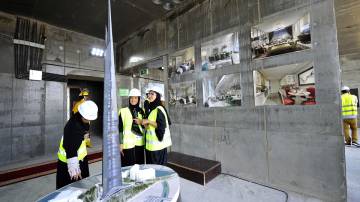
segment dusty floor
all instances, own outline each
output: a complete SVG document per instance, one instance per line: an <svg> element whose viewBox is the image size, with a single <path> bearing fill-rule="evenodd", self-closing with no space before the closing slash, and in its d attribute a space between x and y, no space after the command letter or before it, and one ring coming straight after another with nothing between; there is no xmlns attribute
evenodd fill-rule
<svg viewBox="0 0 360 202"><path fill-rule="evenodd" d="M301 195L294 193L286 193L266 187L255 184L226 175L220 175L205 186L202 186L181 178L181 202L204 201L215 202L219 201L236 202L240 201L249 202L263 202L279 202L283 201L296 202L315 202L319 200L311 198L305 198ZM19 201L35 201L40 197L55 190L55 174L45 176L26 181L2 187L0 187L0 201L11 201L15 202ZM356 202L360 201L360 148L346 147L346 154L348 194L348 202ZM90 171L93 175L101 172L101 162L98 162L90 165Z"/></svg>

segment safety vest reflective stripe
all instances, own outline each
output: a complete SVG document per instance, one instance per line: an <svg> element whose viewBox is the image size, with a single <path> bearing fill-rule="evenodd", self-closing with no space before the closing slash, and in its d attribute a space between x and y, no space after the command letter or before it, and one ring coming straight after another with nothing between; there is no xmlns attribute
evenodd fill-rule
<svg viewBox="0 0 360 202"><path fill-rule="evenodd" d="M141 135L135 134L136 141L135 144L137 146L144 146L145 142L145 132L141 126L142 125L139 125L139 129L141 133ZM138 119L141 120L144 118L142 116L139 112L138 117Z"/></svg>
<svg viewBox="0 0 360 202"><path fill-rule="evenodd" d="M353 112L358 110L354 110L352 109L350 110L343 110L343 112Z"/></svg>
<svg viewBox="0 0 360 202"><path fill-rule="evenodd" d="M144 138L142 135L141 138L139 138L133 133L132 129L133 119L130 109L127 107L125 108L120 109L119 113L121 116L123 123L123 149L130 149L135 147L135 145L138 146L143 146L144 144ZM140 113L138 115L138 119L142 119L142 117ZM143 133L141 126L139 126L140 131Z"/></svg>
<svg viewBox="0 0 360 202"><path fill-rule="evenodd" d="M357 116L357 98L354 96L348 93L341 95L342 101L342 112L343 118L356 118Z"/></svg>
<svg viewBox="0 0 360 202"><path fill-rule="evenodd" d="M135 147L135 139L134 135L131 130L133 120L132 115L129 108L127 107L125 108L120 109L119 113L121 116L123 124L123 145L123 149L130 149Z"/></svg>
<svg viewBox="0 0 360 202"><path fill-rule="evenodd" d="M83 140L78 150L77 151L77 156L79 161L83 160L87 154L86 143L86 142L87 141ZM65 163L67 163L67 158L65 149L63 147L63 136L60 142L58 153L57 152L58 158L59 160Z"/></svg>
<svg viewBox="0 0 360 202"><path fill-rule="evenodd" d="M350 104L352 105L344 105L341 107L353 107L357 105L354 104Z"/></svg>
<svg viewBox="0 0 360 202"><path fill-rule="evenodd" d="M145 143L145 138L143 134L143 136L135 135L136 139L135 144L137 146L143 146Z"/></svg>
<svg viewBox="0 0 360 202"><path fill-rule="evenodd" d="M167 114L162 106L158 106L157 108L152 111L151 112L148 118L151 121L157 122L156 121L158 110L161 110L165 117L166 121L166 126L164 136L162 141L159 141L156 135L155 129L156 128L151 125L148 126L146 133L146 149L150 151L156 151L161 150L172 145L169 127Z"/></svg>

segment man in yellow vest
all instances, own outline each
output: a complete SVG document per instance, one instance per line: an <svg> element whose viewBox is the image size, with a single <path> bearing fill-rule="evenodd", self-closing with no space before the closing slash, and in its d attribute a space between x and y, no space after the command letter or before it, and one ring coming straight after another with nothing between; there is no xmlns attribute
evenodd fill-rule
<svg viewBox="0 0 360 202"><path fill-rule="evenodd" d="M78 108L80 104L81 104L87 100L89 100L89 90L87 88L83 88L80 93L79 95L79 99L74 105L72 110L73 114L73 115L77 113L78 112ZM91 147L92 147L91 141L90 139L90 135L91 134L87 133L85 137L86 146ZM88 127L88 132L89 130L90 128L90 124Z"/></svg>
<svg viewBox="0 0 360 202"><path fill-rule="evenodd" d="M64 133L62 138L60 142L58 153L57 171L56 178L56 188L58 189L71 183L81 179L89 176L89 169L88 165L86 144L83 136L87 133L87 125L93 120L97 119L98 108L96 104L92 101L86 101L79 105L79 112L73 115L66 124L64 129Z"/></svg>
<svg viewBox="0 0 360 202"><path fill-rule="evenodd" d="M343 129L343 133L344 131L346 145L351 145L351 144L357 147L360 147L359 142L358 144L357 123L357 105L358 101L356 96L350 94L350 88L346 86L343 86L341 90L342 90L342 97L341 95L342 103L342 109ZM349 127L351 130L352 135L350 139L349 132Z"/></svg>
<svg viewBox="0 0 360 202"><path fill-rule="evenodd" d="M144 164L144 147L145 141L144 130L141 124L142 118L143 120L144 113L143 109L139 106L140 102L141 92L135 88L130 90L128 97L129 97L129 103L128 107L123 108L119 110L119 123L120 143L120 147L122 163L123 166L130 166L136 164Z"/></svg>

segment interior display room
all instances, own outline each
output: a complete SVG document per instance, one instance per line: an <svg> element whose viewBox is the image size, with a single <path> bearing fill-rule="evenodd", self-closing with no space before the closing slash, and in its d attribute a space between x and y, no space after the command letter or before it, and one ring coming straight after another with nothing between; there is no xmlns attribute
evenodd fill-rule
<svg viewBox="0 0 360 202"><path fill-rule="evenodd" d="M193 72L165 79L165 93L170 85L183 82L196 81L196 91L197 105L186 107L173 107L169 104L169 112L172 120L171 131L173 145L170 150L209 159L220 161L224 172L294 193L298 193L303 197L312 197L325 201L346 201L344 150L340 118L340 81L339 60L333 0L321 1L297 0L260 1L244 0L227 1L223 0L205 1L168 19L156 21L145 27L151 33L163 33L167 36L159 39L152 37L140 38L136 36L121 47L124 62L134 55L140 55L148 60L163 55L169 55L193 46L195 60ZM295 64L304 64L310 62L314 68L314 84L308 84L314 87L316 93L315 104L309 105L302 104L305 100L293 105L276 104L272 105L257 104L256 97L257 92L254 79L254 71L259 72ZM306 34L311 31L311 42L305 37L297 43L307 47L299 51L285 52L267 57L253 58L252 45L252 28L264 24L275 24L280 20L284 27L292 26L302 19L304 26L297 32ZM211 107L205 106L203 81L207 78L221 77L230 74L239 74L241 90L241 106ZM239 57L239 64L232 64L202 72L204 44L208 42L238 31ZM287 72L286 75L291 74L295 81L289 80L290 85L298 86L306 91L306 86L299 86L298 77L302 69L298 71ZM268 93L278 93L276 89L269 86ZM149 44L146 49L142 44ZM283 78L275 78L279 81Z"/></svg>
<svg viewBox="0 0 360 202"><path fill-rule="evenodd" d="M116 61L118 73L160 57L162 62L161 73L166 77L162 80L153 82L164 84L164 91L171 122L172 146L170 150L221 162L222 172L286 191L291 196L312 200L314 198L321 201L346 201L346 190L344 144L342 135L340 105L340 70L337 31L334 9L334 0L231 0L198 1L191 7L184 7L182 11L152 22L139 30L146 34L134 34L116 44ZM7 143L1 148L1 158L7 163L13 160L29 160L35 156L56 154L66 118L67 105L66 100L67 84L50 81L35 82L13 78L13 42L9 38L0 37L1 44L0 55L5 68L1 68L0 77L1 102L5 107L0 114L1 142ZM44 55L46 64L44 68L46 72L67 76L84 78L95 77L100 81L103 76L103 59L89 57L88 49L95 43L100 49L105 41L96 38L54 27L48 26L48 38L45 45L50 48ZM241 105L218 107L206 107L204 97L205 88L202 83L208 78L220 78L225 75L237 75L240 85ZM202 51L207 43L232 33L238 33L238 39L233 41L238 45L239 63L232 63L202 72L203 55ZM292 38L286 37L286 41L278 40L273 46L286 47L296 44L305 47L300 50L280 52L280 54L265 54L273 51L266 49L257 52L262 54L255 58L252 48L252 28L262 29L258 25L275 25L279 28L293 26ZM283 77L286 84L303 93L306 97L300 99L292 105L277 104L267 105L266 101L260 104L256 100L257 93L279 93L280 86L271 86L272 80L277 80L280 84ZM172 84L195 82L196 105L185 107L170 106L169 101L169 89ZM177 52L193 47L193 59L178 59L180 65L186 64L179 71L190 67L190 71L179 74L170 72L171 56L178 57ZM266 72L272 68L283 68L296 64L304 64L304 68L289 72L280 78L272 79ZM140 77L117 76L117 87L130 89L134 87L140 88ZM15 18L8 20L1 20L1 33L13 36L9 30L14 27ZM300 19L304 19L303 28L295 36L294 26ZM307 87L315 88L315 99L306 98ZM269 82L256 82L254 72L261 73ZM226 59L231 50L221 50L221 44L218 53ZM118 96L118 105L127 104L128 98ZM262 30L266 33L275 32L277 29ZM25 114L25 119L21 119L20 112ZM18 147L26 142L28 147ZM290 35L290 27L284 30ZM303 104L306 100L314 104ZM304 37L299 39L302 31ZM310 31L310 42L307 35ZM72 42L79 41L79 45Z"/></svg>

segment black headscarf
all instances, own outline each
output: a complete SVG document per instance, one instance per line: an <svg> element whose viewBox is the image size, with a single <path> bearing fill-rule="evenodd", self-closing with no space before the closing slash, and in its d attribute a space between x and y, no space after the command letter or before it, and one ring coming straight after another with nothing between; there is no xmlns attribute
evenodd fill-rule
<svg viewBox="0 0 360 202"><path fill-rule="evenodd" d="M139 105L140 103L140 97L138 97L138 103L136 105L132 105L130 102L130 96L129 99L129 108L133 116L133 118L137 117L137 114L140 112L143 116L143 111L140 107Z"/></svg>
<svg viewBox="0 0 360 202"><path fill-rule="evenodd" d="M86 131L89 131L90 127L90 124L86 123L83 122L82 119L83 116L78 112L74 114L73 118L77 121L84 127Z"/></svg>
<svg viewBox="0 0 360 202"><path fill-rule="evenodd" d="M161 96L158 92L154 92L156 93L156 99L152 102L149 103L149 107L150 111L154 110L155 108L161 105Z"/></svg>
<svg viewBox="0 0 360 202"><path fill-rule="evenodd" d="M165 109L166 116L168 117L169 125L171 125L171 121L169 117L168 113L165 107L165 105L164 107L161 103L161 95L159 93L155 92L156 94L156 98L153 102L149 102L149 113L156 108L156 107L161 106ZM146 115L149 116L149 115L150 114Z"/></svg>

